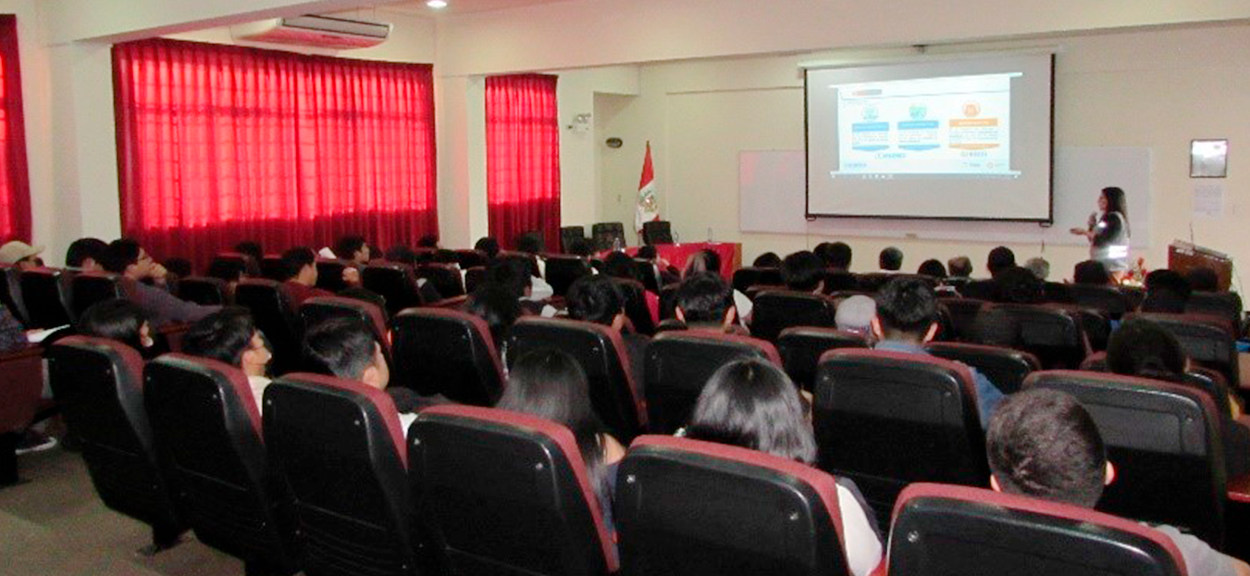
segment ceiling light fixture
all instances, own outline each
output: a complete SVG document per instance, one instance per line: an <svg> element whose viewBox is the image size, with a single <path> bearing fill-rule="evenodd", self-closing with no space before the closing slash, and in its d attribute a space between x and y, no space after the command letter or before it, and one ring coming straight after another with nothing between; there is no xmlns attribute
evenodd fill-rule
<svg viewBox="0 0 1250 576"><path fill-rule="evenodd" d="M448 2L445 0L428 0L426 3L427 6L434 9L442 9L448 6Z"/></svg>

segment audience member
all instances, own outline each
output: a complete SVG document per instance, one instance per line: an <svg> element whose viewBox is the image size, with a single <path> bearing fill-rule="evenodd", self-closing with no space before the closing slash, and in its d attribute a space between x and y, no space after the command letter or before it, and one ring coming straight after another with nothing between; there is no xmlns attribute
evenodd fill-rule
<svg viewBox="0 0 1250 576"><path fill-rule="evenodd" d="M896 247L891 246L882 250L879 255L879 271L892 273L900 271L903 261L904 256L902 251Z"/></svg>
<svg viewBox="0 0 1250 576"><path fill-rule="evenodd" d="M39 256L43 252L44 246L32 246L20 241L15 240L0 246L0 264L12 265L22 271L40 268L43 264Z"/></svg>
<svg viewBox="0 0 1250 576"><path fill-rule="evenodd" d="M676 290L675 316L693 330L707 330L719 332L742 332L736 323L737 313L732 289L719 274L712 272L689 273Z"/></svg>
<svg viewBox="0 0 1250 576"><path fill-rule="evenodd" d="M498 242L495 238L487 236L479 239L475 244L474 249L483 252L488 258L493 260L496 257L500 250Z"/></svg>
<svg viewBox="0 0 1250 576"><path fill-rule="evenodd" d="M765 252L755 259L752 264L753 267L772 268L779 268L782 264L782 260L775 252Z"/></svg>
<svg viewBox="0 0 1250 576"><path fill-rule="evenodd" d="M719 254L709 249L705 249L690 256L683 274L683 278L695 273L709 272L720 275L722 268L722 264ZM753 307L752 301L739 291L730 287L733 303L737 310L736 315L738 321L745 326L749 321Z"/></svg>
<svg viewBox="0 0 1250 576"><path fill-rule="evenodd" d="M249 312L244 308L230 307L209 315L194 324L182 337L182 352L189 355L216 360L240 369L246 375L258 410L264 412L263 391L271 381L267 376L267 369L272 356L261 333L256 327Z"/></svg>
<svg viewBox="0 0 1250 576"><path fill-rule="evenodd" d="M637 265L632 257L623 252L612 251L603 259L603 273L607 276L625 281L637 282L638 278ZM643 289L642 293L647 310L653 324L659 324L659 296L652 291ZM621 294L625 299L625 303L628 304L628 296Z"/></svg>
<svg viewBox="0 0 1250 576"><path fill-rule="evenodd" d="M788 255L782 263L780 272L787 287L791 290L819 294L823 292L825 275L826 271L823 260L810 251L800 251Z"/></svg>
<svg viewBox="0 0 1250 576"><path fill-rule="evenodd" d="M465 311L483 319L488 326L497 351L504 356L505 336L510 328L523 313L522 307L514 289L496 281L489 281L479 286L468 296Z"/></svg>
<svg viewBox="0 0 1250 576"><path fill-rule="evenodd" d="M259 264L264 258L264 251L262 245L256 241L246 240L235 245L234 250L236 252L250 257L255 263Z"/></svg>
<svg viewBox="0 0 1250 576"><path fill-rule="evenodd" d="M584 238L578 238L573 240L567 248L568 254L585 258L590 258L594 253L594 248L590 241Z"/></svg>
<svg viewBox="0 0 1250 576"><path fill-rule="evenodd" d="M387 250L384 255L387 261L403 264L415 267L417 264L417 255L415 251L408 247L403 245L396 245Z"/></svg>
<svg viewBox="0 0 1250 576"><path fill-rule="evenodd" d="M1140 308L1142 312L1171 313L1179 314L1184 312L1191 293L1191 288L1187 280L1179 273L1169 269L1157 269L1146 275L1145 282L1146 294Z"/></svg>
<svg viewBox="0 0 1250 576"><path fill-rule="evenodd" d="M660 273L660 285L663 286L680 282L682 272L666 260L659 256L655 246L651 245L645 245L638 248L636 257L645 260L655 263Z"/></svg>
<svg viewBox="0 0 1250 576"><path fill-rule="evenodd" d="M170 275L175 279L181 279L189 277L193 275L193 268L191 263L188 259L180 257L173 257L165 260L162 264Z"/></svg>
<svg viewBox="0 0 1250 576"><path fill-rule="evenodd" d="M419 248L425 248L438 249L440 248L438 235L432 234L427 234L422 236L418 239L417 246Z"/></svg>
<svg viewBox="0 0 1250 576"><path fill-rule="evenodd" d="M122 299L109 299L95 303L86 309L75 324L76 331L81 335L110 339L134 348L146 359L151 359L168 350L157 346L152 334L152 328L146 313L135 303Z"/></svg>
<svg viewBox="0 0 1250 576"><path fill-rule="evenodd" d="M334 251L335 255L340 259L361 265L365 265L369 262L371 254L370 248L363 236L355 235L348 235L340 238L336 243Z"/></svg>
<svg viewBox="0 0 1250 576"><path fill-rule="evenodd" d="M1114 285L1113 278L1102 262L1091 260L1086 260L1076 264L1074 268L1074 275L1073 280L1075 284L1098 286L1110 286Z"/></svg>
<svg viewBox="0 0 1250 576"><path fill-rule="evenodd" d="M0 353L6 353L22 349L28 346L29 342L22 324L8 308L8 307L0 303Z"/></svg>
<svg viewBox="0 0 1250 576"><path fill-rule="evenodd" d="M282 254L281 258L286 276L281 285L281 289L286 295L292 307L297 308L305 301L314 297L333 296L332 292L316 287L318 272L315 264L316 260L315 254L311 248L303 247L290 248Z"/></svg>
<svg viewBox="0 0 1250 576"><path fill-rule="evenodd" d="M1219 291L1218 284L1218 278L1216 272L1209 267L1203 266L1199 266L1188 271L1185 277L1193 291L1212 292Z"/></svg>
<svg viewBox="0 0 1250 576"><path fill-rule="evenodd" d="M844 299L838 304L835 314L835 324L837 329L858 334L871 342L873 338L872 329L872 322L876 315L876 302L869 296L858 294Z"/></svg>
<svg viewBox="0 0 1250 576"><path fill-rule="evenodd" d="M609 327L620 332L630 366L628 366L636 386L641 395L645 371L645 350L650 340L647 336L624 330L626 319L624 298L612 280L604 275L592 275L580 278L573 282L566 296L568 315L573 319L591 322Z"/></svg>
<svg viewBox="0 0 1250 576"><path fill-rule="evenodd" d="M960 278L965 279L970 278L973 271L973 266L971 260L966 256L957 256L948 260L947 264L948 272L948 279L953 278Z"/></svg>
<svg viewBox="0 0 1250 576"><path fill-rule="evenodd" d="M402 428L406 432L416 417L416 411L421 407L414 392L405 388L388 389L390 372L380 344L369 326L356 318L332 318L309 328L303 340L303 354L309 369L315 372L355 381L386 392L391 396L397 410Z"/></svg>
<svg viewBox="0 0 1250 576"><path fill-rule="evenodd" d="M608 431L594 411L590 398L587 378L578 362L566 353L553 349L539 349L519 357L509 372L507 386L495 408L523 413L552 421L567 428L574 436L583 462L586 467L592 489L597 497L605 525L614 535L615 531L612 513L612 498L615 490L617 466L625 453L625 448Z"/></svg>
<svg viewBox="0 0 1250 576"><path fill-rule="evenodd" d="M991 473L991 485L995 490L1093 509L1102 495L1103 487L1114 480L1114 469L1107 460L1105 447L1096 424L1077 400L1062 392L1046 389L1029 389L1016 394L1004 401L992 420L987 434L986 447ZM1180 551L1188 574L1196 575L1250 576L1250 567L1243 562L1217 552L1196 537L1182 533L1172 526L1153 526L1172 540Z"/></svg>
<svg viewBox="0 0 1250 576"><path fill-rule="evenodd" d="M928 276L940 280L946 279L947 274L946 267L942 264L940 260L934 259L928 259L921 263L917 272L920 275Z"/></svg>
<svg viewBox="0 0 1250 576"><path fill-rule="evenodd" d="M745 359L732 362L718 369L710 378L698 398L685 433L688 438L737 446L758 451L811 466L815 466L818 451L807 409L797 387L782 370L768 362L756 359ZM837 478L837 495L841 518L843 545L851 575L866 576L880 563L883 551L880 533L859 490L849 479Z"/></svg>
<svg viewBox="0 0 1250 576"><path fill-rule="evenodd" d="M1044 283L1032 272L1025 268L1013 266L1001 270L995 275L994 282L997 286L997 293L1000 301L1005 303L1024 304L1037 304L1045 301L1044 290Z"/></svg>
<svg viewBox="0 0 1250 576"><path fill-rule="evenodd" d="M923 346L935 337L939 328L937 302L933 289L923 280L916 278L901 277L893 279L882 287L876 298L877 313L872 323L873 332L878 341L874 347L881 350L921 355L929 355ZM977 404L982 426L987 426L997 404L1003 399L1002 392L975 368L968 367L974 377Z"/></svg>
<svg viewBox="0 0 1250 576"><path fill-rule="evenodd" d="M1050 270L1050 265L1048 261L1041 257L1034 257L1027 260L1024 267L1036 276L1040 280L1044 281L1048 278Z"/></svg>
<svg viewBox="0 0 1250 576"><path fill-rule="evenodd" d="M217 258L211 262L205 275L211 278L216 278L222 280L226 283L226 288L227 294L233 294L238 282L248 278L245 266L241 266L238 262L226 259Z"/></svg>
<svg viewBox="0 0 1250 576"><path fill-rule="evenodd" d="M986 267L992 277L996 277L1001 270L1016 266L1016 262L1014 252L1005 246L998 246L990 251L988 255Z"/></svg>
<svg viewBox="0 0 1250 576"><path fill-rule="evenodd" d="M103 262L109 245L100 239L88 237L78 239L71 243L66 252L65 260L67 268L85 272L104 272Z"/></svg>
<svg viewBox="0 0 1250 576"><path fill-rule="evenodd" d="M824 260L827 268L834 271L849 272L853 254L851 247L847 244L842 242L836 242L832 243L822 243L817 246L814 252Z"/></svg>
<svg viewBox="0 0 1250 576"><path fill-rule="evenodd" d="M449 264L459 268L459 256L452 250L439 248L434 250L433 255L433 262L441 264Z"/></svg>
<svg viewBox="0 0 1250 576"><path fill-rule="evenodd" d="M220 306L203 306L177 298L164 289L167 271L164 267L153 262L152 258L135 240L122 238L109 244L104 263L106 270L121 275L123 279L132 285L131 298L145 314L155 328L178 322L194 322L218 310ZM151 280L155 285L149 285L143 280Z"/></svg>

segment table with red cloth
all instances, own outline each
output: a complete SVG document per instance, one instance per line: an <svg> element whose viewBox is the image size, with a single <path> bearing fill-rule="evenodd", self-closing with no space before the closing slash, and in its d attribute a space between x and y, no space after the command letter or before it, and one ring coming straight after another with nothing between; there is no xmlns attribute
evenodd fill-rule
<svg viewBox="0 0 1250 576"><path fill-rule="evenodd" d="M667 244L655 244L657 255L678 269L682 270L690 256L703 250L708 249L718 254L721 261L721 274L727 281L731 281L733 272L742 266L741 243L699 242L701 243ZM636 256L639 247L629 247L624 250L632 256Z"/></svg>

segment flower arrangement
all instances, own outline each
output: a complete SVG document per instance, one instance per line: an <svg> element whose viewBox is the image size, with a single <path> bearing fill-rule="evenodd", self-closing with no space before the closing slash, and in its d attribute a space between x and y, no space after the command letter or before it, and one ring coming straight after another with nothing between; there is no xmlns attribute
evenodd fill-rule
<svg viewBox="0 0 1250 576"><path fill-rule="evenodd" d="M1138 257L1130 266L1128 270L1121 276L1120 283L1122 285L1141 287L1144 283L1148 270L1145 265L1144 257Z"/></svg>

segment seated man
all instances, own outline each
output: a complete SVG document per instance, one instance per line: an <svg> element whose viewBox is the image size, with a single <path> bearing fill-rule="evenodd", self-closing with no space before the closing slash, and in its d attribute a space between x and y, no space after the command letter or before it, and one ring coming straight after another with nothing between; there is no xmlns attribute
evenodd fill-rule
<svg viewBox="0 0 1250 576"><path fill-rule="evenodd" d="M24 328L20 321L15 317L5 305L0 304L0 353L10 352L22 349L29 345L28 339Z"/></svg>
<svg viewBox="0 0 1250 576"><path fill-rule="evenodd" d="M1192 291L1188 281L1178 272L1168 269L1157 269L1147 274L1145 281L1146 295L1140 307L1142 312L1165 313L1179 314L1184 313Z"/></svg>
<svg viewBox="0 0 1250 576"><path fill-rule="evenodd" d="M1093 260L1086 260L1078 263L1074 267L1074 275L1073 280L1075 284L1099 286L1114 286L1115 284L1111 275L1103 263Z"/></svg>
<svg viewBox="0 0 1250 576"><path fill-rule="evenodd" d="M877 296L876 316L872 322L872 330L877 342L874 349L922 355L930 355L922 346L936 335L938 328L938 311L936 297L932 288L921 279L903 277L893 279L882 287ZM995 408L1003 398L1002 392L984 376L973 368L969 367L975 382L976 399L983 429L988 424Z"/></svg>
<svg viewBox="0 0 1250 576"><path fill-rule="evenodd" d="M136 241L123 238L110 243L106 252L104 266L107 271L121 275L132 288L129 292L130 297L147 316L154 328L158 329L171 323L196 321L220 309L220 306L205 306L182 300L172 295L165 289L166 271L164 267L156 263ZM153 285L146 284L144 280L151 280Z"/></svg>
<svg viewBox="0 0 1250 576"><path fill-rule="evenodd" d="M336 243L334 252L340 259L361 265L367 265L371 256L370 248L363 236L349 235L340 238Z"/></svg>
<svg viewBox="0 0 1250 576"><path fill-rule="evenodd" d="M699 330L743 334L747 331L737 324L737 310L734 300L734 291L717 272L698 272L688 274L677 289L675 308L676 317L685 323L690 330Z"/></svg>
<svg viewBox="0 0 1250 576"><path fill-rule="evenodd" d="M591 322L609 327L621 333L629 365L625 368L630 371L635 385L641 394L645 370L645 349L650 340L647 336L623 330L626 320L624 305L624 299L611 279L604 275L592 275L580 278L571 285L566 296L569 317L574 319Z"/></svg>
<svg viewBox="0 0 1250 576"><path fill-rule="evenodd" d="M904 254L899 248L891 246L882 250L879 255L879 271L887 273L896 273L900 271L903 263Z"/></svg>
<svg viewBox="0 0 1250 576"><path fill-rule="evenodd" d="M390 372L380 344L369 327L357 319L345 318L334 318L318 324L307 331L303 344L303 353L307 366L311 371L344 379L357 381L388 393L394 402L404 431L412 424L420 407L419 397L410 390L402 388L388 388Z"/></svg>
<svg viewBox="0 0 1250 576"><path fill-rule="evenodd" d="M683 274L683 279L693 274L707 272L719 274L722 272L722 262L718 253L709 249L705 249L689 256ZM737 321L744 326L749 324L753 308L753 303L746 295L739 291L730 287L736 312Z"/></svg>
<svg viewBox="0 0 1250 576"><path fill-rule="evenodd" d="M784 282L789 289L794 291L821 294L824 288L825 265L823 260L813 252L807 251L799 251L789 255L783 260L780 271Z"/></svg>
<svg viewBox="0 0 1250 576"><path fill-rule="evenodd" d="M67 268L85 272L104 272L103 262L108 249L108 244L99 239L87 237L75 240L67 249L65 260Z"/></svg>
<svg viewBox="0 0 1250 576"><path fill-rule="evenodd" d="M986 449L991 472L991 487L1001 492L1023 495L1092 509L1101 497L1103 487L1114 479L1114 469L1106 457L1106 451L1097 427L1085 409L1071 396L1055 390L1034 389L1020 392L1003 402L992 420L987 434ZM1196 537L1182 533L1168 525L1153 527L1172 539L1181 552L1188 574L1210 576L1250 576L1250 565L1217 552Z"/></svg>
<svg viewBox="0 0 1250 576"><path fill-rule="evenodd" d="M996 277L1000 271L1016 266L1016 262L1014 252L1005 246L998 246L991 250L987 257L987 269L992 277Z"/></svg>
<svg viewBox="0 0 1250 576"><path fill-rule="evenodd" d="M257 408L263 413L263 391L270 381L266 374L268 364L272 358L272 354L267 348L262 335L255 325L247 309L231 307L209 315L197 322L182 336L182 350L185 354L219 361L241 369L248 379Z"/></svg>
<svg viewBox="0 0 1250 576"><path fill-rule="evenodd" d="M282 283L281 288L290 301L292 307L298 308L304 301L314 297L334 296L334 294L326 290L316 287L318 276L316 265L316 256L310 248L304 247L297 247L288 250L282 254L283 269L288 277Z"/></svg>
<svg viewBox="0 0 1250 576"><path fill-rule="evenodd" d="M1024 268L1028 269L1032 273L1040 280L1045 281L1048 277L1050 269L1050 265L1048 261L1041 257L1033 257L1026 261Z"/></svg>
<svg viewBox="0 0 1250 576"><path fill-rule="evenodd" d="M852 261L853 252L850 246L843 242L837 242L831 243L825 242L816 246L814 253L824 261L827 268L833 271L848 272Z"/></svg>
<svg viewBox="0 0 1250 576"><path fill-rule="evenodd" d="M973 267L970 259L966 256L957 256L948 260L947 264L948 274L947 279L964 279L965 282L971 275L973 271Z"/></svg>
<svg viewBox="0 0 1250 576"><path fill-rule="evenodd" d="M3 245L0 249L0 264L9 264L23 271L42 267L43 263L38 256L44 250L43 246L32 246L20 241L14 240Z"/></svg>

